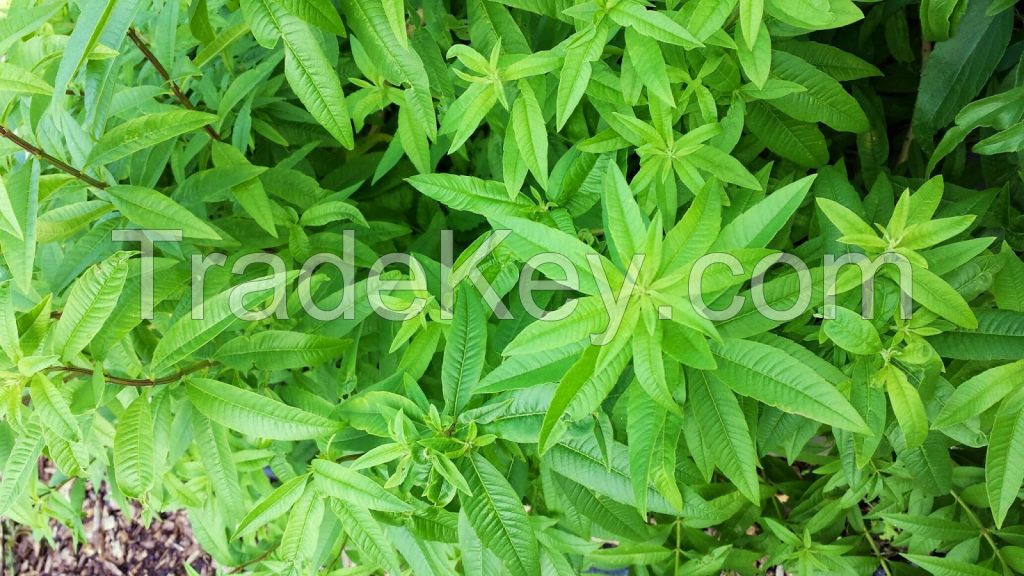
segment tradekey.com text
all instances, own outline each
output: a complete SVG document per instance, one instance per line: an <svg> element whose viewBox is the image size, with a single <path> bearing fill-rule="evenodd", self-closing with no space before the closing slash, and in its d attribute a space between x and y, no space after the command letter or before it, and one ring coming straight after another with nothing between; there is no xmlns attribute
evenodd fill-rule
<svg viewBox="0 0 1024 576"><path fill-rule="evenodd" d="M317 252L290 270L284 258L274 253L256 252L234 257L218 252L191 255L191 319L203 320L206 312L206 279L210 269L230 267L231 274L246 279L227 289L230 312L240 319L254 321L270 318L288 319L288 289L293 289L302 312L317 320L354 319L360 309L389 320L406 321L428 312L443 320L451 319L455 293L460 284L472 284L492 314L503 320L514 319L503 297L517 290L521 313L542 321L557 321L576 313L607 317L604 327L590 336L593 344L607 343L616 332L630 304L641 300L663 320L673 320L683 324L721 322L753 312L780 323L795 319L814 307L826 319L834 319L836 296L860 288L861 316L873 318L876 276L898 287L900 318L909 320L912 309L912 268L907 258L895 252L885 252L872 258L860 253L826 254L811 266L794 254L765 250L711 251L662 274L652 281L646 267L662 267L661 257L638 252L627 262L614 263L594 250L581 255L539 251L523 262L511 278L506 272L488 278L480 268L490 261L512 261L501 246L513 232L499 229L456 258L452 230L440 230L440 266L432 261L433 279L420 256L396 252L381 255L360 275L356 263L357 232L349 230L344 231L339 253ZM182 242L182 231L126 229L112 231L113 241L137 244L141 263L140 285L142 319L154 318L154 248L160 244ZM537 302L539 293L565 292L570 299L552 311ZM341 286L332 283L329 293L314 295L327 278L340 278Z"/></svg>

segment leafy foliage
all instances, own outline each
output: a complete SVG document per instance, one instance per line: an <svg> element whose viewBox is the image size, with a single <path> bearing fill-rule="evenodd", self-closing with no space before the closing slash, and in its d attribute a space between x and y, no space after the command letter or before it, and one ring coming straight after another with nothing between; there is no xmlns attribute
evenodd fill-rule
<svg viewBox="0 0 1024 576"><path fill-rule="evenodd" d="M53 518L84 538L78 511L84 482L108 482L112 499L141 501L147 519L166 509L187 509L199 541L226 574L569 574L630 567L638 574L895 574L976 575L1024 573L1024 171L1024 67L1020 9L1013 1L640 0L9 0L0 20L0 514L47 536ZM892 255L902 264L879 267L867 292L855 267L836 268L828 258L875 262ZM58 471L44 481L36 472L44 456ZM391 253L412 255L404 266L377 262ZM727 257L729 266L704 266L709 253Z"/></svg>

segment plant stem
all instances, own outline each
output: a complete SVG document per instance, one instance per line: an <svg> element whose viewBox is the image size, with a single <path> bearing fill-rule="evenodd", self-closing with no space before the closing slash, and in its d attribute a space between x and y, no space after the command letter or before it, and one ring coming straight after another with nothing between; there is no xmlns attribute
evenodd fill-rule
<svg viewBox="0 0 1024 576"><path fill-rule="evenodd" d="M105 380L111 383L127 386L140 387L146 387L173 383L190 374L202 369L212 366L212 361L204 361L183 369L175 374L155 379L131 379L112 376L104 373L103 376ZM67 372L78 375L87 376L91 376L95 375L95 371L90 369L71 366L58 366L47 369L47 371Z"/></svg>
<svg viewBox="0 0 1024 576"><path fill-rule="evenodd" d="M873 536L870 531L866 531L862 534L868 542L875 555L876 558L879 562L882 569L886 576L893 576L888 566L887 560L884 558L874 540Z"/></svg>
<svg viewBox="0 0 1024 576"><path fill-rule="evenodd" d="M168 83L173 94L183 107L190 110L195 110L194 106L181 89L178 84L171 79L169 73L145 42L141 37L136 29L133 27L128 30L128 36L154 68L164 81ZM208 125L202 128L215 140L220 140L220 136L215 129Z"/></svg>
<svg viewBox="0 0 1024 576"><path fill-rule="evenodd" d="M268 557L273 550L273 548L262 553L258 556L234 567L226 573L231 574L235 574L240 572L248 566L255 564L262 561Z"/></svg>
<svg viewBox="0 0 1024 576"><path fill-rule="evenodd" d="M959 504L975 527L979 529L981 535L993 551L995 556L1003 567L1004 571L1009 572L1009 567L1002 555L998 547L992 538L987 528L976 515L959 496L956 492L952 491L950 493L956 502Z"/></svg>
<svg viewBox="0 0 1024 576"><path fill-rule="evenodd" d="M106 183L99 180L84 173L80 170L51 155L20 137L4 126L0 124L0 136L9 140L20 147L27 152L43 160L62 171L91 186L100 189L104 189L108 187Z"/></svg>

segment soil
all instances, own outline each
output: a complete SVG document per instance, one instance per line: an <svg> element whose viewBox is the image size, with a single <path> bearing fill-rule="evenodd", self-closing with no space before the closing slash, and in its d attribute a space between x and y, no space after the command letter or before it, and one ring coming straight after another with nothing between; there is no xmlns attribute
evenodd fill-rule
<svg viewBox="0 0 1024 576"><path fill-rule="evenodd" d="M190 524L184 512L162 514L147 525L143 524L138 507L126 514L104 495L106 490L102 487L98 493L90 488L87 492L82 520L87 538L76 550L70 529L56 522L52 522L55 543L52 547L43 541L35 541L29 528L4 520L2 538L3 561L0 565L0 575L23 576L165 576L186 574L184 564L188 563L201 576L212 576L214 572L211 559L200 548L193 535Z"/></svg>

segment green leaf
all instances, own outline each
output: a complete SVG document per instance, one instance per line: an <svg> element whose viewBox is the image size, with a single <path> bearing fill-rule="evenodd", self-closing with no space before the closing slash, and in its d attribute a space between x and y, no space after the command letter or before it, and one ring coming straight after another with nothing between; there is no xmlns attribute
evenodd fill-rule
<svg viewBox="0 0 1024 576"><path fill-rule="evenodd" d="M353 131L344 94L338 76L319 43L316 36L306 23L287 15L278 15L277 24L285 44L285 75L290 86L311 115L344 147L350 149L354 146Z"/></svg>
<svg viewBox="0 0 1024 576"><path fill-rule="evenodd" d="M986 489L997 527L1001 528L1008 512L1016 501L1024 480L1024 389L1018 389L1004 400L997 411L993 421L985 463Z"/></svg>
<svg viewBox="0 0 1024 576"><path fill-rule="evenodd" d="M762 189L761 183L736 159L712 146L704 145L693 151L690 156L697 161L697 166L702 170L708 172L724 182L735 184L748 189L758 190Z"/></svg>
<svg viewBox="0 0 1024 576"><path fill-rule="evenodd" d="M718 250L741 248L764 248L781 229L802 203L816 176L812 174L777 190L738 216L725 226L712 248Z"/></svg>
<svg viewBox="0 0 1024 576"><path fill-rule="evenodd" d="M837 81L800 58L785 52L776 50L772 52L773 73L781 79L793 82L805 87L807 91L786 95L769 101L770 104L795 119L807 122L821 122L838 131L863 132L869 129L868 120L857 101L843 89Z"/></svg>
<svg viewBox="0 0 1024 576"><path fill-rule="evenodd" d="M268 330L249 336L240 336L228 342L217 351L215 358L220 362L240 370L248 370L254 365L261 370L283 370L317 366L340 357L350 344L349 340L288 331Z"/></svg>
<svg viewBox="0 0 1024 576"><path fill-rule="evenodd" d="M625 0L614 5L608 14L618 24L632 28L641 34L662 42L690 48L701 47L702 43L695 38L692 34L664 13L656 10L648 10L643 7L640 2L633 0Z"/></svg>
<svg viewBox="0 0 1024 576"><path fill-rule="evenodd" d="M816 201L819 208L833 225L837 228L842 235L849 237L873 237L877 235L873 228L854 212L845 206L837 202L827 198L817 198Z"/></svg>
<svg viewBox="0 0 1024 576"><path fill-rule="evenodd" d="M678 223L665 235L663 251L663 271L675 270L695 261L709 250L717 238L721 227L722 198L718 186L709 184L697 196Z"/></svg>
<svg viewBox="0 0 1024 576"><path fill-rule="evenodd" d="M568 414L574 420L595 409L611 389L628 360L628 349L608 352L614 347L622 345L622 337L605 348L591 345L561 379L543 420L538 440L542 452L546 452L559 437L556 427L560 424L564 415Z"/></svg>
<svg viewBox="0 0 1024 576"><path fill-rule="evenodd" d="M375 481L340 464L320 459L313 460L313 485L324 495L344 501L355 506L359 506L385 512L394 512L398 513L412 511L413 507L388 491Z"/></svg>
<svg viewBox="0 0 1024 576"><path fill-rule="evenodd" d="M636 505L629 468L627 448L620 443L612 443L607 448L608 454L607 458L602 454L596 439L591 435L576 439L568 439L553 446L546 458L555 472L579 483L598 494L632 507ZM648 509L653 512L667 514L679 514L658 492L651 488L648 494Z"/></svg>
<svg viewBox="0 0 1024 576"><path fill-rule="evenodd" d="M601 549L593 552L587 557L600 566L615 567L625 565L639 565L658 564L672 557L673 551L658 545L646 544L627 544L605 549Z"/></svg>
<svg viewBox="0 0 1024 576"><path fill-rule="evenodd" d="M339 36L345 36L345 30L337 10L329 0L272 0L280 5L289 13L318 28Z"/></svg>
<svg viewBox="0 0 1024 576"><path fill-rule="evenodd" d="M742 495L755 504L760 502L759 481L757 474L757 457L744 414L736 398L729 387L711 373L700 371L687 371L688 400L694 408L693 412L702 437L706 444L705 449L711 453L717 465Z"/></svg>
<svg viewBox="0 0 1024 576"><path fill-rule="evenodd" d="M992 0L976 0L968 3L966 11L957 28L957 32L948 40L936 43L923 68L912 118L915 139L930 148L930 141L937 129L948 124L964 106L980 93L999 62L1008 44L1013 26L1012 12L1007 11L990 17L985 13Z"/></svg>
<svg viewBox="0 0 1024 576"><path fill-rule="evenodd" d="M780 46L781 50L797 56L812 65L828 74L838 81L850 81L875 76L881 76L882 72L878 68L866 61L852 54L832 45L810 41L802 40L800 41L788 41Z"/></svg>
<svg viewBox="0 0 1024 576"><path fill-rule="evenodd" d="M978 415L997 403L1024 382L1024 360L990 368L972 377L958 386L934 421L934 427L941 428L951 426Z"/></svg>
<svg viewBox="0 0 1024 576"><path fill-rule="evenodd" d="M118 419L114 441L113 453L114 471L118 486L121 492L130 497L140 497L152 488L155 477L155 459L153 417L148 395L140 395L128 406Z"/></svg>
<svg viewBox="0 0 1024 576"><path fill-rule="evenodd" d="M431 82L421 57L405 43L396 38L381 4L367 0L341 0L340 5L347 18L346 22L374 62L381 66L386 78L395 85L404 84L409 86L405 93L406 102L418 119L418 124L426 133L428 138L432 140L437 136L437 130L431 91Z"/></svg>
<svg viewBox="0 0 1024 576"><path fill-rule="evenodd" d="M333 499L331 503L331 509L338 518L351 541L364 557L379 568L396 574L400 573L399 560L392 543L388 538L382 526L372 515L368 510L357 505L353 505L341 499Z"/></svg>
<svg viewBox="0 0 1024 576"><path fill-rule="evenodd" d="M196 308L186 313L167 329L152 354L151 372L155 374L162 373L183 359L187 358L230 327L241 322L240 311L232 303L232 290L226 290L198 304ZM247 311L254 303L265 302L270 295L264 290L248 294L249 298L243 298L241 303Z"/></svg>
<svg viewBox="0 0 1024 576"><path fill-rule="evenodd" d="M911 385L904 372L895 366L889 365L884 369L885 373L884 380L889 399L903 435L908 449L915 449L922 445L928 433L928 421L924 405L917 389Z"/></svg>
<svg viewBox="0 0 1024 576"><path fill-rule="evenodd" d="M408 182L420 192L449 207L475 213L487 217L502 215L526 216L533 212L535 208L525 196L518 195L510 199L502 183L483 180L473 177L448 174L423 174L408 178Z"/></svg>
<svg viewBox="0 0 1024 576"><path fill-rule="evenodd" d="M302 475L291 479L280 485L254 505L238 524L232 536L233 539L244 537L253 533L270 522L289 512L304 493L308 480L308 475Z"/></svg>
<svg viewBox="0 0 1024 576"><path fill-rule="evenodd" d="M208 224L168 197L152 189L138 186L117 185L106 188L104 193L108 195L116 208L133 223L144 229L165 230L180 230L185 237L218 240L222 237Z"/></svg>
<svg viewBox="0 0 1024 576"><path fill-rule="evenodd" d="M583 41L571 45L565 54L560 73L556 101L556 126L559 131L563 128L569 117L578 105L584 94L590 81L593 69L589 56L589 47ZM589 33L593 36L594 30L590 29Z"/></svg>
<svg viewBox="0 0 1024 576"><path fill-rule="evenodd" d="M38 29L57 12L65 6L65 0L54 0L33 6L19 6L19 10L9 10L0 21L0 52L7 52L8 48L27 34Z"/></svg>
<svg viewBox="0 0 1024 576"><path fill-rule="evenodd" d="M942 357L954 359L989 361L996 360L1013 360L1024 356L1024 313L1008 310L996 310L979 310L976 314L978 323L976 329L954 329L932 337L928 341Z"/></svg>
<svg viewBox="0 0 1024 576"><path fill-rule="evenodd" d="M299 440L322 437L336 430L337 424L324 418L250 391L214 380L203 378L191 378L186 382L189 399L197 410L215 422L232 429L251 436L279 440Z"/></svg>
<svg viewBox="0 0 1024 576"><path fill-rule="evenodd" d="M771 38L764 24L758 24L759 28L748 31L745 26L737 27L736 47L738 59L745 74L758 88L764 88L769 77L771 65L772 53ZM742 11L744 4L752 4L755 0L743 0L740 4L742 17ZM751 35L751 40L747 40L747 34Z"/></svg>
<svg viewBox="0 0 1024 576"><path fill-rule="evenodd" d="M7 280L0 283L0 350L12 361L18 361L22 355L20 344L20 336L16 319L16 312L13 301L13 281Z"/></svg>
<svg viewBox="0 0 1024 576"><path fill-rule="evenodd" d="M625 33L626 53L639 78L647 88L650 95L658 99L669 107L675 107L675 99L672 93L665 61L660 47L655 39L637 32L635 28L627 28Z"/></svg>
<svg viewBox="0 0 1024 576"><path fill-rule="evenodd" d="M399 138L403 149L420 174L429 174L432 170L433 165L429 143L425 131L419 126L415 117L408 106L404 106L399 110L397 126Z"/></svg>
<svg viewBox="0 0 1024 576"><path fill-rule="evenodd" d="M992 288L997 304L1000 309L1024 312L1024 263L1007 244L1003 244L1000 256L1003 262L1003 266L996 276ZM979 313L979 331L985 323L983 316Z"/></svg>
<svg viewBox="0 0 1024 576"><path fill-rule="evenodd" d="M215 122L218 118L211 114L190 110L171 110L133 118L104 133L92 148L86 163L91 166L98 166L112 163L136 152L147 149Z"/></svg>
<svg viewBox="0 0 1024 576"><path fill-rule="evenodd" d="M846 308L838 307L835 311L835 318L823 322L823 331L836 345L854 354L865 355L871 355L879 353L882 348L882 343L877 330L870 322L855 312Z"/></svg>
<svg viewBox="0 0 1024 576"><path fill-rule="evenodd" d="M12 236L18 240L25 240L18 217L12 198L5 185L2 178L0 178L0 230L5 234Z"/></svg>
<svg viewBox="0 0 1024 576"><path fill-rule="evenodd" d="M448 151L449 155L463 146L476 130L498 100L497 87L491 83L475 82L454 102L445 117L441 130L442 134L453 132L455 133Z"/></svg>
<svg viewBox="0 0 1024 576"><path fill-rule="evenodd" d="M644 329L637 330L634 334L632 344L634 370L639 384L645 392L649 396L663 408L669 412L681 415L679 406L673 397L667 380L662 347L662 331L657 324L653 334Z"/></svg>
<svg viewBox="0 0 1024 576"><path fill-rule="evenodd" d="M952 542L958 542L979 536L979 529L947 519L918 515L897 513L899 514L883 514L882 518L904 531L909 533L916 537Z"/></svg>
<svg viewBox="0 0 1024 576"><path fill-rule="evenodd" d="M714 374L736 392L788 412L793 412L814 420L842 429L868 434L872 433L858 413L834 386L813 370L778 348L764 344L747 340L725 339L722 344L712 344L712 351L718 361L719 370Z"/></svg>
<svg viewBox="0 0 1024 576"><path fill-rule="evenodd" d="M502 474L479 453L473 453L460 461L460 469L473 495L460 494L460 501L471 526L486 548L495 554L512 574L520 576L537 574L540 570L539 554L536 537L519 497Z"/></svg>
<svg viewBox="0 0 1024 576"><path fill-rule="evenodd" d="M2 204L10 204L11 212L4 218L9 221L13 220L18 223L18 233L12 234L0 226L0 244L5 262L19 289L24 292L30 291L37 246L37 214L39 198L40 165L38 161L33 160L19 170L2 175L5 182L0 192L7 200Z"/></svg>
<svg viewBox="0 0 1024 576"><path fill-rule="evenodd" d="M53 332L51 342L52 350L65 360L73 360L95 337L113 311L124 287L128 271L128 261L130 253L120 252L103 262L92 267L72 285L62 313Z"/></svg>
<svg viewBox="0 0 1024 576"><path fill-rule="evenodd" d="M65 47L55 76L52 104L53 109L60 109L68 85L102 40L107 46L118 46L126 33L128 24L139 3L135 1L102 0L84 4ZM51 10L59 9L64 3L56 2L49 5L40 6L36 9L42 14L52 14ZM35 21L35 27L43 23L48 16ZM27 30L23 28L18 36L23 36Z"/></svg>
<svg viewBox="0 0 1024 576"><path fill-rule="evenodd" d="M976 564L947 557L938 557L903 553L902 556L934 576L998 576L997 572L981 567Z"/></svg>
<svg viewBox="0 0 1024 576"><path fill-rule="evenodd" d="M446 413L457 415L462 412L478 385L484 364L487 345L487 312L481 300L466 283L459 289L455 302L454 316L444 352L441 377Z"/></svg>
<svg viewBox="0 0 1024 576"><path fill-rule="evenodd" d="M18 502L24 492L32 486L37 469L37 463L44 446L43 431L41 425L36 421L30 421L15 440L8 453L3 468L3 475L0 481L0 513L6 516L8 511Z"/></svg>
<svg viewBox="0 0 1024 576"><path fill-rule="evenodd" d="M0 92L19 94L40 95L48 95L52 93L53 88L43 80L34 74L10 63L0 63Z"/></svg>
<svg viewBox="0 0 1024 576"><path fill-rule="evenodd" d="M360 211L354 206L346 202L335 200L326 200L308 208L303 214L299 222L301 226L320 226L338 221L351 221L364 227L368 227L366 220Z"/></svg>
<svg viewBox="0 0 1024 576"><path fill-rule="evenodd" d="M785 159L807 168L815 168L826 164L829 159L829 153L824 136L815 124L797 121L778 110L760 102L753 102L748 105L746 120L747 126L756 138L776 154Z"/></svg>
<svg viewBox="0 0 1024 576"><path fill-rule="evenodd" d="M604 218L609 241L614 247L619 261L626 267L634 255L643 252L645 224L638 205L622 173L614 163L610 163L605 181L605 188L602 200L604 211Z"/></svg>
<svg viewBox="0 0 1024 576"><path fill-rule="evenodd" d="M31 383L31 389L32 404L41 415L43 425L50 431L54 432L63 439L70 442L76 442L80 440L81 431L66 398L45 375L40 373L33 376Z"/></svg>
<svg viewBox="0 0 1024 576"><path fill-rule="evenodd" d="M547 189L548 167L548 136L541 107L533 90L527 81L519 81L519 96L513 104L511 121L515 133L517 146L526 164L543 188Z"/></svg>
<svg viewBox="0 0 1024 576"><path fill-rule="evenodd" d="M597 295L598 287L590 262L596 262L605 272L608 286L617 289L624 280L621 272L592 248L572 236L543 224L517 217L501 215L489 217L495 230L508 230L513 233L501 244L509 249L521 260L525 262L539 254L563 254L576 270L579 280L579 291L589 295ZM565 272L559 267L555 266L558 270L553 279L565 279ZM548 268L541 266L539 270L543 272Z"/></svg>
<svg viewBox="0 0 1024 576"><path fill-rule="evenodd" d="M762 23L764 4L764 0L739 0L739 6L740 32L748 48L753 49L759 39L759 35L763 28Z"/></svg>
<svg viewBox="0 0 1024 576"><path fill-rule="evenodd" d="M242 490L236 465L226 430L218 424L200 415L193 415L193 426L195 439L206 474L222 512L231 522L240 514L243 506Z"/></svg>
<svg viewBox="0 0 1024 576"><path fill-rule="evenodd" d="M647 504L649 481L655 474L658 463L659 448L662 448L662 438L667 421L668 412L657 403L641 388L633 386L630 390L628 400L627 434L629 439L629 462L630 478L638 512L641 518L647 518L648 513Z"/></svg>
<svg viewBox="0 0 1024 576"><path fill-rule="evenodd" d="M307 488L290 513L276 553L280 557L294 566L301 566L309 563L316 552L319 534L322 527L325 510L324 500L313 490Z"/></svg>
<svg viewBox="0 0 1024 576"><path fill-rule="evenodd" d="M943 279L925 268L914 265L912 271L913 299L929 310L962 327L970 329L978 328L978 320L969 305L961 295Z"/></svg>

